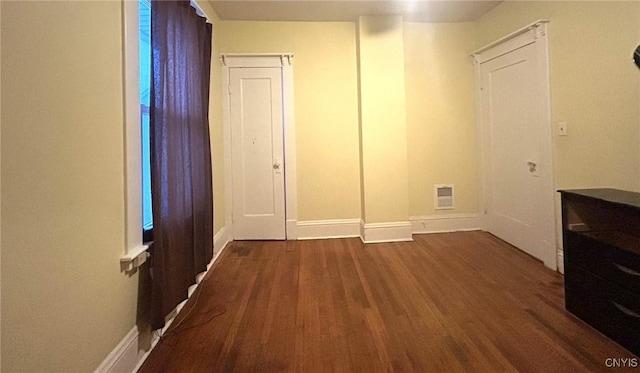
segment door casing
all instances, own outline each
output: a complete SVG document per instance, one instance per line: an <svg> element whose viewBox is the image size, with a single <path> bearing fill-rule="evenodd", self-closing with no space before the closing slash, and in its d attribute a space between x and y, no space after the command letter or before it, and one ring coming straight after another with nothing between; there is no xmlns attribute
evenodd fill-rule
<svg viewBox="0 0 640 373"><path fill-rule="evenodd" d="M222 74L223 123L224 160L225 168L224 173L225 195L225 231L229 240L233 240L233 201L231 133L230 98L229 94L230 76L230 68L276 67L282 69L283 89L283 120L284 142L285 186L285 212L286 240L297 240L297 196L296 173L295 128L293 93L293 53L274 53L272 54L220 54Z"/></svg>
<svg viewBox="0 0 640 373"><path fill-rule="evenodd" d="M486 180L489 175L488 162L490 151L490 146L485 139L489 130L489 124L484 122L483 115L481 67L483 63L527 45L531 44L535 45L536 75L539 83L536 88L535 105L540 115L538 132L540 136L539 174L541 187L541 198L540 215L538 223L540 239L539 243L543 248L543 261L546 266L554 270L558 269L558 260L556 224L554 179L552 145L551 114L548 43L548 20L539 20L516 31L478 50L471 55L474 61L476 104L476 118L479 158L479 199L481 207L480 216L482 230L488 230L488 216L491 212L487 203L490 185Z"/></svg>

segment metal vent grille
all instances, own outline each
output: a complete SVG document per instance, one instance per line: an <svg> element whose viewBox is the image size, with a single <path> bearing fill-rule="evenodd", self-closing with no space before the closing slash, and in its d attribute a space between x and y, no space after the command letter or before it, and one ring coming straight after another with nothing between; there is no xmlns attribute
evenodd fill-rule
<svg viewBox="0 0 640 373"><path fill-rule="evenodd" d="M438 184L434 186L435 208L439 210L444 209L454 209L454 185L450 184Z"/></svg>

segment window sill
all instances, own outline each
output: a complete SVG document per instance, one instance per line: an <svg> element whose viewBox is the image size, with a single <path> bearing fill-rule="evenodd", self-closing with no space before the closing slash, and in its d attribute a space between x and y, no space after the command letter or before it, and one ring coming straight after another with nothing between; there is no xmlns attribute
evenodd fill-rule
<svg viewBox="0 0 640 373"><path fill-rule="evenodd" d="M151 255L148 252L149 244L143 244L131 250L128 250L128 252L120 258L121 271L128 272L132 272L146 262L147 258Z"/></svg>

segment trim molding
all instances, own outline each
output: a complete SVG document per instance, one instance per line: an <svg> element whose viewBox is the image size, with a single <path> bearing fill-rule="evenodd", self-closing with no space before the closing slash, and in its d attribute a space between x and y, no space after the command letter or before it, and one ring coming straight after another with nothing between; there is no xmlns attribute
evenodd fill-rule
<svg viewBox="0 0 640 373"><path fill-rule="evenodd" d="M293 219L287 219L285 223L286 225L286 239L289 240L294 240L298 239L299 232L298 229L298 224L297 220Z"/></svg>
<svg viewBox="0 0 640 373"><path fill-rule="evenodd" d="M537 28L543 25L546 34L546 24L551 21L544 19L540 19L509 34L475 51L471 55L480 63L482 63L497 57L528 44L535 42L537 38Z"/></svg>
<svg viewBox="0 0 640 373"><path fill-rule="evenodd" d="M99 373L136 372L142 365L148 356L155 347L159 340L159 333L152 333L152 337L149 350L139 350L140 341L141 337L139 327L135 325L98 367L94 372ZM189 288L188 298L177 306L169 315L165 326L162 330L162 334L168 329L175 318L205 276L227 246L232 240L230 239L228 226L224 226L214 237L214 256L207 266L207 270L196 277L196 283Z"/></svg>
<svg viewBox="0 0 640 373"><path fill-rule="evenodd" d="M122 28L123 45L122 76L124 102L124 169L125 191L124 197L125 219L125 248L124 255L131 254L143 245L142 228L143 215L142 208L142 193L140 187L142 183L142 132L139 97L140 93L139 52L139 17L138 2L122 1L122 17L123 21Z"/></svg>
<svg viewBox="0 0 640 373"><path fill-rule="evenodd" d="M138 356L138 349L137 351L139 333L137 326L134 326L98 367L94 372L114 372L133 371L133 369L137 364L141 356Z"/></svg>
<svg viewBox="0 0 640 373"><path fill-rule="evenodd" d="M292 62L294 55L293 53L221 53L219 57L222 66L237 67L281 67L286 65L284 64L292 65Z"/></svg>
<svg viewBox="0 0 640 373"><path fill-rule="evenodd" d="M361 235L360 237L363 243L367 244L372 243L395 242L400 242L413 241L412 234L412 227L409 221L374 223L366 223L360 219L360 229Z"/></svg>
<svg viewBox="0 0 640 373"><path fill-rule="evenodd" d="M360 219L337 219L333 220L297 221L297 239L302 240L339 238L356 237L360 237Z"/></svg>
<svg viewBox="0 0 640 373"><path fill-rule="evenodd" d="M418 216L410 217L409 219L411 223L413 234L440 233L445 232L481 230L481 223L479 215L474 213L469 213L467 214L446 214L440 215Z"/></svg>
<svg viewBox="0 0 640 373"><path fill-rule="evenodd" d="M217 258L217 254L218 256L226 246L226 245L232 241L232 239L229 233L230 229L228 223L215 234L214 239L214 257L208 267L214 263Z"/></svg>
<svg viewBox="0 0 640 373"><path fill-rule="evenodd" d="M232 213L233 207L232 196L232 169L231 136L230 113L229 83L230 84L228 67L221 65L221 87L222 111L223 131L224 175L224 194L225 203L224 207L225 213L225 226L228 228L230 239L233 240L233 218Z"/></svg>

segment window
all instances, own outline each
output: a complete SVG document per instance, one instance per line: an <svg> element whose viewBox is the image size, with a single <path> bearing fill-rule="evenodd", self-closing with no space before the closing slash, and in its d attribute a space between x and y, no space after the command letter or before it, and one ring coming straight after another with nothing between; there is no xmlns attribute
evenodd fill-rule
<svg viewBox="0 0 640 373"><path fill-rule="evenodd" d="M122 0L123 8L123 42L124 48L123 61L124 67L125 142L124 146L125 190L126 223L125 230L125 252L121 259L121 265L124 271L131 271L144 261L138 259L147 254L148 242L153 241L153 216L150 175L151 171L149 117L152 51L151 40L151 0L140 0L134 1Z"/></svg>
<svg viewBox="0 0 640 373"><path fill-rule="evenodd" d="M151 166L150 149L149 116L150 97L151 73L151 7L150 0L139 0L139 48L140 70L140 106L141 122L142 176L142 190L143 218L142 224L143 232L143 241L148 242L153 240L152 232L153 228L153 220L151 190L151 179L150 172Z"/></svg>
<svg viewBox="0 0 640 373"><path fill-rule="evenodd" d="M125 191L125 253L120 257L121 270L129 273L146 261L148 254L148 236L143 240L144 228L143 197L142 186L149 184L142 181L143 172L142 129L142 120L140 100L141 96L140 83L140 46L141 42L140 31L140 21L141 5L139 0L134 1L122 0L123 10L123 62L124 104L125 120L124 147ZM147 1L147 10L143 9L142 12L150 13L149 1ZM152 216L150 212L150 204L148 216ZM146 29L150 28L149 21Z"/></svg>

